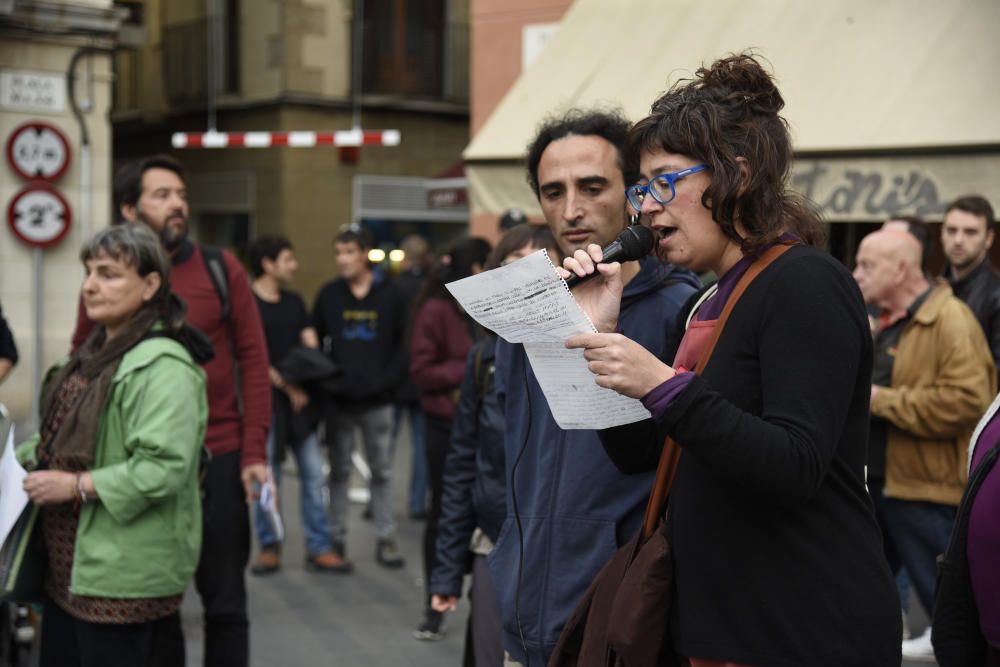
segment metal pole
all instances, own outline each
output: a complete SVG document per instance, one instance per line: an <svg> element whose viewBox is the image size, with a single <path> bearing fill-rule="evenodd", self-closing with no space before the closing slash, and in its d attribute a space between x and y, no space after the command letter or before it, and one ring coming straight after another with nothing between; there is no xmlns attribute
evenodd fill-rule
<svg viewBox="0 0 1000 667"><path fill-rule="evenodd" d="M361 94L363 74L363 42L364 0L355 0L354 5L353 30L354 30L352 65L353 84L352 89L352 129L361 129L361 123Z"/></svg>
<svg viewBox="0 0 1000 667"><path fill-rule="evenodd" d="M40 425L40 396L42 376L43 352L43 249L34 247L32 254L34 309L34 327L32 385L32 406L31 413L32 425L29 431L33 432L37 431Z"/></svg>
<svg viewBox="0 0 1000 667"><path fill-rule="evenodd" d="M218 47L215 28L218 17L218 5L217 0L206 0L206 5L207 71L206 84L207 106L207 128L210 133L216 131L216 102L217 78L217 51Z"/></svg>

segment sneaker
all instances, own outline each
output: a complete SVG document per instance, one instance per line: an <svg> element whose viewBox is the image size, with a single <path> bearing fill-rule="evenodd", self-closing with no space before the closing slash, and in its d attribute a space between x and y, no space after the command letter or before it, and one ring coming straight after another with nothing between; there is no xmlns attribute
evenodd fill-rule
<svg viewBox="0 0 1000 667"><path fill-rule="evenodd" d="M395 541L391 539L379 539L376 546L376 561L381 565L387 568L394 569L402 568L405 564L405 560L399 551Z"/></svg>
<svg viewBox="0 0 1000 667"><path fill-rule="evenodd" d="M445 628L443 622L443 613L431 610L427 610L425 619L413 633L415 639L423 641L437 641L442 639L445 633Z"/></svg>
<svg viewBox="0 0 1000 667"><path fill-rule="evenodd" d="M931 629L929 626L921 635L913 639L907 640L902 642L902 655L904 659L914 661L934 663L936 661L931 640Z"/></svg>
<svg viewBox="0 0 1000 667"><path fill-rule="evenodd" d="M318 572L323 572L335 574L347 574L353 571L353 564L334 551L331 550L318 554L306 556L306 567L309 571Z"/></svg>
<svg viewBox="0 0 1000 667"><path fill-rule="evenodd" d="M280 568L280 553L277 546L269 546L261 549L256 561L251 564L251 573L258 576L270 574L277 572Z"/></svg>

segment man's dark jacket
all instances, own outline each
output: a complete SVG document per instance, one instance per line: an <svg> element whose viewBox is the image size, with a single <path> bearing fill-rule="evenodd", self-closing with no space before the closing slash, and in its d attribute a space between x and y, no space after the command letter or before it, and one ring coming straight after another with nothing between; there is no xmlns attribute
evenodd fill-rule
<svg viewBox="0 0 1000 667"><path fill-rule="evenodd" d="M1000 370L1000 276L987 258L971 272L959 280L955 280L952 266L946 267L944 274L952 288L954 295L967 304L974 313L984 332L996 366Z"/></svg>
<svg viewBox="0 0 1000 667"><path fill-rule="evenodd" d="M496 541L506 514L506 473L504 443L504 419L493 379L496 337L491 335L474 344L468 355L465 373L451 434L450 447L445 466L441 515L439 522L434 569L431 573L430 592L439 594L460 596L468 559L469 545L475 528L479 527L492 541Z"/></svg>
<svg viewBox="0 0 1000 667"><path fill-rule="evenodd" d="M504 649L520 663L536 665L545 665L566 621L596 573L639 528L652 481L652 472L635 476L622 474L606 456L596 430L562 430L555 422L522 345L499 340L497 345L495 378L505 420L505 446L507 473L507 516L488 562L501 611ZM666 361L672 361L674 350L667 350L666 335L672 330L677 313L700 284L692 272L662 265L652 257L642 260L640 272L625 286L619 323L620 331ZM514 513L514 493L518 511Z"/></svg>

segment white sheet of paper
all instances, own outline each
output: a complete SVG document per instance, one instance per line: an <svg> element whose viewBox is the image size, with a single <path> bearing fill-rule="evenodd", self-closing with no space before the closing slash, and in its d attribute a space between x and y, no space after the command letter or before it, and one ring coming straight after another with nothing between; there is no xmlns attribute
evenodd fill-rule
<svg viewBox="0 0 1000 667"><path fill-rule="evenodd" d="M23 467L17 462L14 450L14 430L11 426L0 462L0 545L4 542L29 501L27 494L23 490L23 481L27 474Z"/></svg>
<svg viewBox="0 0 1000 667"><path fill-rule="evenodd" d="M277 495L277 491L271 471L268 469L267 479L260 489L259 505L272 529L278 542L282 542L284 538L284 531L283 522L278 508Z"/></svg>
<svg viewBox="0 0 1000 667"><path fill-rule="evenodd" d="M448 284L447 288L471 317L509 342L524 344L530 363L556 422L563 429L601 429L642 420L651 416L640 401L625 397L597 385L581 350L567 350L563 343L570 335L595 331L593 325L574 299L563 280L557 276L545 250L541 250L511 264Z"/></svg>

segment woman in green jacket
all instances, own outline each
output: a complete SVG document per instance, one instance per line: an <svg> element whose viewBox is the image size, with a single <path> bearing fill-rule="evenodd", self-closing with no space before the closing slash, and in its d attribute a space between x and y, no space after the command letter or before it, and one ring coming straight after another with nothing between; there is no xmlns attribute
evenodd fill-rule
<svg viewBox="0 0 1000 667"><path fill-rule="evenodd" d="M175 619L185 589L195 569L201 545L201 513L197 467L207 418L204 375L189 351L204 359L204 338L184 324L184 304L169 292L169 262L156 237L146 226L122 224L98 232L80 251L87 272L81 292L88 317L98 324L84 345L66 362L50 370L42 394L40 433L18 448L18 457L30 471L23 487L40 511L35 530L40 531L48 561L43 588L47 597L43 615L40 665L146 665L156 637L161 637L156 650L160 655L164 636L172 637L171 652L183 651L182 638L178 632L160 632L166 618Z"/></svg>

